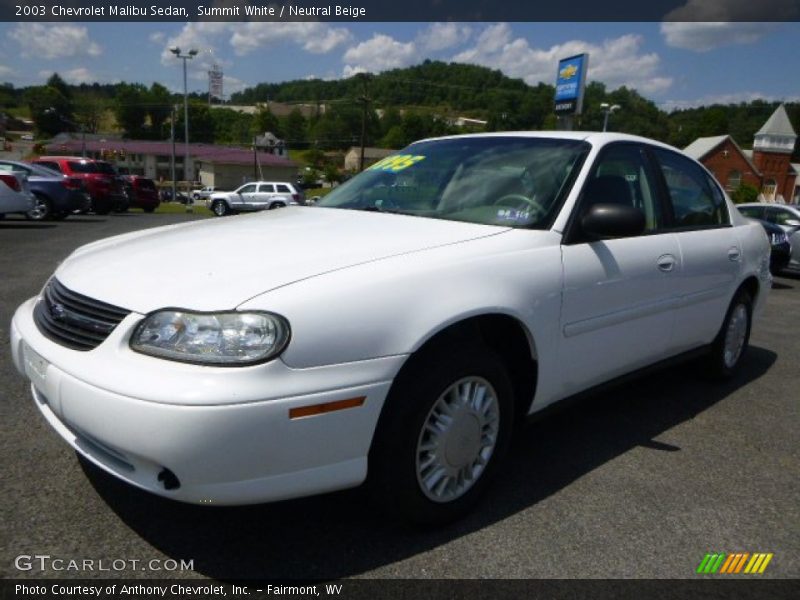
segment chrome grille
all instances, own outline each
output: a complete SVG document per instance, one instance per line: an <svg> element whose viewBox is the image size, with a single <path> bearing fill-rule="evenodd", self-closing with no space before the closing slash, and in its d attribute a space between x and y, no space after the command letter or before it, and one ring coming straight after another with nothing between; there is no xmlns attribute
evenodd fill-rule
<svg viewBox="0 0 800 600"><path fill-rule="evenodd" d="M93 349L103 342L119 323L128 315L130 311L83 296L67 289L54 277L46 287L34 310L34 319L39 329L45 336L58 343L77 350L86 351Z"/></svg>

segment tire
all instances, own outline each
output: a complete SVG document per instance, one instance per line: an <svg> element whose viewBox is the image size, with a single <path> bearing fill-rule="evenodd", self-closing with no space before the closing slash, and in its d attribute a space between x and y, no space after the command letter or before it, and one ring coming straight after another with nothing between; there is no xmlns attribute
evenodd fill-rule
<svg viewBox="0 0 800 600"><path fill-rule="evenodd" d="M214 214L218 217L222 217L227 215L231 212L226 202L222 200L217 200L212 203L211 209Z"/></svg>
<svg viewBox="0 0 800 600"><path fill-rule="evenodd" d="M498 355L486 347L449 345L420 356L415 356L394 382L386 401L373 442L369 462L369 488L377 503L402 520L431 525L440 525L459 519L472 509L488 485L507 451L513 429L514 411L513 387L506 368ZM465 396L476 402L483 402L482 411L469 402L462 403ZM449 420L445 426L432 428L430 424L442 424L441 416Z"/></svg>
<svg viewBox="0 0 800 600"><path fill-rule="evenodd" d="M51 200L42 194L37 192L33 192L36 202L35 208L25 214L26 219L34 221L43 221L53 217L53 212Z"/></svg>
<svg viewBox="0 0 800 600"><path fill-rule="evenodd" d="M282 202L274 202L268 206L268 210L274 210L272 209L282 208L286 206L286 204Z"/></svg>
<svg viewBox="0 0 800 600"><path fill-rule="evenodd" d="M62 221L69 217L71 213L67 212L62 212L60 213L56 213L52 214L52 219L58 221Z"/></svg>
<svg viewBox="0 0 800 600"><path fill-rule="evenodd" d="M714 379L729 379L736 373L748 348L752 321L753 302L749 293L741 288L734 297L727 311L721 328L712 345L710 353L706 360L707 373Z"/></svg>
<svg viewBox="0 0 800 600"><path fill-rule="evenodd" d="M146 213L152 213L155 211L155 207L147 207L142 210Z"/></svg>

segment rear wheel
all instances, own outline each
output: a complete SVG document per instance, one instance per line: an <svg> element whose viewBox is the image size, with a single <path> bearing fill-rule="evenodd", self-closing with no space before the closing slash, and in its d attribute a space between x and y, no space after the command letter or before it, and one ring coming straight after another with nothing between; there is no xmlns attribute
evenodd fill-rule
<svg viewBox="0 0 800 600"><path fill-rule="evenodd" d="M268 206L268 210L272 210L277 208L281 208L286 206L286 204L282 202L277 202L273 203Z"/></svg>
<svg viewBox="0 0 800 600"><path fill-rule="evenodd" d="M750 335L753 304L750 294L745 289L740 289L734 297L729 307L721 328L712 345L711 351L707 359L708 372L715 378L724 379L730 378L737 370L748 348Z"/></svg>
<svg viewBox="0 0 800 600"><path fill-rule="evenodd" d="M51 217L53 213L52 210L52 204L49 198L38 192L33 192L35 200L34 208L26 213L26 218L35 221L42 221Z"/></svg>
<svg viewBox="0 0 800 600"><path fill-rule="evenodd" d="M226 216L231 212L226 202L221 200L217 200L213 202L212 207L211 207L214 214L219 217Z"/></svg>
<svg viewBox="0 0 800 600"><path fill-rule="evenodd" d="M382 505L405 520L428 524L443 524L462 517L476 504L497 469L508 448L514 417L513 389L506 368L497 354L485 347L451 347L420 357L398 376L387 399L370 455L370 481L373 492Z"/></svg>
<svg viewBox="0 0 800 600"><path fill-rule="evenodd" d="M147 207L142 210L146 213L152 213L155 211L155 207Z"/></svg>

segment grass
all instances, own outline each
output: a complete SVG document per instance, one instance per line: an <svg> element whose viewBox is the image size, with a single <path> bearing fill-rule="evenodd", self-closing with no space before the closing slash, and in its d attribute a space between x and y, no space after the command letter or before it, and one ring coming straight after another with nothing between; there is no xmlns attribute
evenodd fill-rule
<svg viewBox="0 0 800 600"><path fill-rule="evenodd" d="M332 191L333 188L311 188L305 190L305 197L310 198L314 196L318 196L323 197Z"/></svg>
<svg viewBox="0 0 800 600"><path fill-rule="evenodd" d="M178 203L168 203L161 203L154 213L157 214L184 214L188 211L186 205ZM195 204L190 206L192 214L208 217L214 215L211 211L201 204ZM139 209L131 209L135 211Z"/></svg>

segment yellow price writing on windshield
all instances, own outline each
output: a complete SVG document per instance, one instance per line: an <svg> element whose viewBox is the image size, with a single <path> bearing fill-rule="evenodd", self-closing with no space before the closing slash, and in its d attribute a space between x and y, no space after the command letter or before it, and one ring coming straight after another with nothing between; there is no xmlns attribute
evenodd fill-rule
<svg viewBox="0 0 800 600"><path fill-rule="evenodd" d="M396 155L387 157L381 160L370 167L369 170L380 170L393 172L397 172L407 168L423 160L426 157L419 155L413 155L408 154L404 155Z"/></svg>

